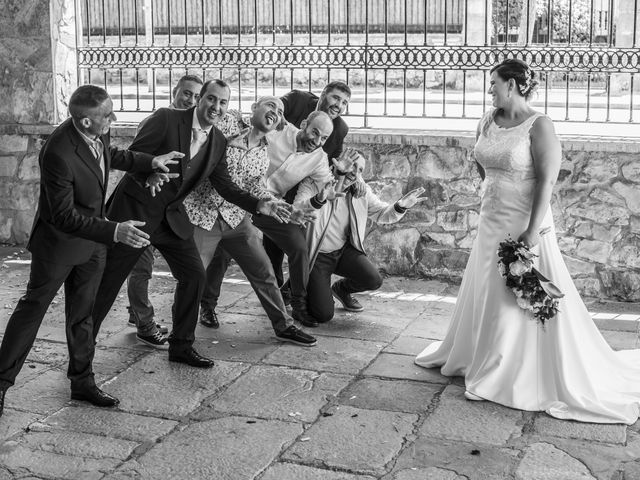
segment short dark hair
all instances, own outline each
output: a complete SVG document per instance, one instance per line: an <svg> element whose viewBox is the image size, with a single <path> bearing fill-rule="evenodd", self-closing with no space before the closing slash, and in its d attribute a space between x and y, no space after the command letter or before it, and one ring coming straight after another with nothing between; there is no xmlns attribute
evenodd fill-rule
<svg viewBox="0 0 640 480"><path fill-rule="evenodd" d="M339 90L345 93L350 97L351 97L351 90L349 86L344 82L340 81L332 81L325 86L322 92L324 94L325 94L333 90Z"/></svg>
<svg viewBox="0 0 640 480"><path fill-rule="evenodd" d="M79 120L85 117L88 109L95 108L101 105L106 100L110 97L107 91L100 87L95 85L82 85L73 92L69 101L69 112L73 119Z"/></svg>
<svg viewBox="0 0 640 480"><path fill-rule="evenodd" d="M499 64L495 66L490 70L490 74L494 72L503 80L507 81L514 78L519 93L527 99L533 94L539 82L535 78L535 73L525 61L515 58L510 58L503 61Z"/></svg>
<svg viewBox="0 0 640 480"><path fill-rule="evenodd" d="M188 74L190 75L185 75L180 78L177 83L172 92L174 92L179 88L186 82L189 81L197 83L201 85L203 85L203 81L202 80L199 76L195 75L192 75Z"/></svg>
<svg viewBox="0 0 640 480"><path fill-rule="evenodd" d="M221 79L212 79L214 80L209 80L204 83L201 89L200 93L200 97L204 96L207 90L209 85L213 83L214 84L224 88L228 88L230 92L231 89L228 83Z"/></svg>

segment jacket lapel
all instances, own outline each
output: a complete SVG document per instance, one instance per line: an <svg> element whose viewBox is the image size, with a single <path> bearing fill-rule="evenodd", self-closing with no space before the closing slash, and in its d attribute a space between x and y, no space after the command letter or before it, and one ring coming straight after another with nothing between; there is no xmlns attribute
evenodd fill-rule
<svg viewBox="0 0 640 480"><path fill-rule="evenodd" d="M71 141L75 148L75 153L80 159L98 179L102 188L104 189L104 179L103 174L93 153L87 144L82 138L71 121L69 119L69 132ZM108 171L107 164L107 155L105 152L105 171Z"/></svg>

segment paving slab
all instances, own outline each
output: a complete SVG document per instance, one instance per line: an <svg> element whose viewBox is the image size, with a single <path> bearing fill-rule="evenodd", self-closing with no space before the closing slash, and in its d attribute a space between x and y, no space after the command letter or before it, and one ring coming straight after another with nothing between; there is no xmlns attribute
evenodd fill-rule
<svg viewBox="0 0 640 480"><path fill-rule="evenodd" d="M111 458L123 460L130 456L139 443L126 440L110 438L100 435L96 435L70 431L53 430L48 432L44 431L33 431L21 436L18 440L21 446L34 450L38 450L71 456L95 458Z"/></svg>
<svg viewBox="0 0 640 480"><path fill-rule="evenodd" d="M528 447L516 471L515 476L516 480L597 480L591 474L585 465L561 450L548 443L540 442L542 443L536 443Z"/></svg>
<svg viewBox="0 0 640 480"><path fill-rule="evenodd" d="M603 330L601 333L609 345L615 350L619 350L636 349L640 348L640 339L637 334L623 331L613 331Z"/></svg>
<svg viewBox="0 0 640 480"><path fill-rule="evenodd" d="M0 447L0 463L12 471L17 470L24 474L29 474L37 476L41 475L47 478L58 478L84 480L97 480L103 477L105 473L109 472L115 469L121 461L107 458L97 459L64 455L46 451L29 449L15 442L7 442Z"/></svg>
<svg viewBox="0 0 640 480"><path fill-rule="evenodd" d="M195 342L194 347L200 354L213 359L254 364L259 362L268 355L276 350L282 343L274 338L265 338L263 343L258 343L255 341L246 341L239 337L229 338L221 337L201 338L197 338Z"/></svg>
<svg viewBox="0 0 640 480"><path fill-rule="evenodd" d="M540 414L535 418L533 426L533 432L543 436L551 436L565 438L569 438L616 444L624 444L626 441L626 425L620 424L597 424L555 419L547 415Z"/></svg>
<svg viewBox="0 0 640 480"><path fill-rule="evenodd" d="M314 347L302 347L290 345L283 345L263 359L265 363L283 365L311 370L348 374L356 374L370 363L384 346L370 341L342 338L317 337L318 344Z"/></svg>
<svg viewBox="0 0 640 480"><path fill-rule="evenodd" d="M220 326L218 329L207 328L199 324L196 330L196 338L236 342L240 341L256 343L273 343L275 334L271 323L265 315L253 315L242 312L231 313L227 312L220 312L218 315Z"/></svg>
<svg viewBox="0 0 640 480"><path fill-rule="evenodd" d="M459 475L453 471L435 467L429 467L425 468L414 468L403 470L393 474L388 480L467 480L466 476Z"/></svg>
<svg viewBox="0 0 640 480"><path fill-rule="evenodd" d="M523 420L523 412L505 407L491 402L476 402L466 400L463 395L465 389L454 385L449 385L444 389L437 406L424 422L419 431L419 435L473 443L483 443L501 446L506 444L509 440L522 434Z"/></svg>
<svg viewBox="0 0 640 480"><path fill-rule="evenodd" d="M405 447L395 463L393 472L400 472L413 468L424 468L433 467L456 473L467 480L504 480L513 478L512 474L517 465L520 451L516 449L496 447L484 444L477 444L432 438L421 436Z"/></svg>
<svg viewBox="0 0 640 480"><path fill-rule="evenodd" d="M209 407L223 413L300 422L313 422L318 416L322 407L351 381L351 377L283 367L284 366L254 366L231 385L218 398L205 402Z"/></svg>
<svg viewBox="0 0 640 480"><path fill-rule="evenodd" d="M260 478L259 476L259 480L374 480L374 477L366 475L359 475L322 469L289 463L276 463L268 468Z"/></svg>
<svg viewBox="0 0 640 480"><path fill-rule="evenodd" d="M277 455L304 431L300 424L273 420L268 421L246 417L228 417L219 419L191 424L167 436L162 443L156 445L140 457L130 468L140 474L138 478L155 480L163 478L172 479L209 480L213 479L236 480L252 479L269 466Z"/></svg>
<svg viewBox="0 0 640 480"><path fill-rule="evenodd" d="M28 364L34 362L45 364L52 366L63 366L67 364L69 359L67 343L65 342L61 342L45 341L37 339L31 349L28 355L25 363Z"/></svg>
<svg viewBox="0 0 640 480"><path fill-rule="evenodd" d="M435 395L443 390L443 386L430 384L397 380L388 380L373 378L364 378L356 381L340 393L338 400L339 404L374 410L384 410L420 414L426 411Z"/></svg>
<svg viewBox="0 0 640 480"><path fill-rule="evenodd" d="M0 423L0 443L11 437L26 430L31 423L43 417L42 415L31 412L24 412L11 409L5 407Z"/></svg>
<svg viewBox="0 0 640 480"><path fill-rule="evenodd" d="M318 335L369 340L386 345L389 341L399 335L406 326L413 319L399 316L398 318L388 317L381 317L374 313L348 313L338 312L331 321L321 324L311 332L314 335Z"/></svg>
<svg viewBox="0 0 640 480"><path fill-rule="evenodd" d="M96 353L94 358L93 367L96 381L99 385L122 372L139 360L145 355L151 353L150 349L128 349L106 348L96 348Z"/></svg>
<svg viewBox="0 0 640 480"><path fill-rule="evenodd" d="M323 416L306 431L285 453L283 457L288 460L316 466L324 466L346 470L351 472L378 475L384 473L387 465L399 452L406 439L412 432L414 423L419 419L417 415L377 410L367 410L344 406L330 408L326 413L330 416Z"/></svg>
<svg viewBox="0 0 640 480"><path fill-rule="evenodd" d="M40 424L33 425L33 429L39 431L66 430L97 435L138 442L154 442L168 434L179 424L175 421L166 419L131 414L112 409L105 409L89 407L67 407L43 420Z"/></svg>
<svg viewBox="0 0 640 480"><path fill-rule="evenodd" d="M211 369L194 368L187 365L168 361L167 352L156 352L145 357L124 372L102 386L104 390L120 399L119 409L129 412L151 414L167 417L183 417L198 408L204 399L213 394L240 375L249 367L245 364L220 361Z"/></svg>
<svg viewBox="0 0 640 480"><path fill-rule="evenodd" d="M50 414L66 406L70 401L70 384L65 372L57 368L50 368L44 370L37 376L22 384L18 384L7 391L5 399L5 406L30 412L42 414Z"/></svg>
<svg viewBox="0 0 640 480"><path fill-rule="evenodd" d="M385 353L401 354L404 355L417 356L430 342L429 340L425 340L425 338L402 334L387 346L384 350Z"/></svg>
<svg viewBox="0 0 640 480"><path fill-rule="evenodd" d="M364 375L394 378L441 384L448 384L450 379L442 375L439 368L431 369L426 369L419 366L414 363L415 356L401 355L382 353L376 359L363 373Z"/></svg>
<svg viewBox="0 0 640 480"><path fill-rule="evenodd" d="M449 303L441 302L428 302L425 310L418 318L408 325L403 334L425 338L441 340L444 337L448 329L453 311L455 306Z"/></svg>

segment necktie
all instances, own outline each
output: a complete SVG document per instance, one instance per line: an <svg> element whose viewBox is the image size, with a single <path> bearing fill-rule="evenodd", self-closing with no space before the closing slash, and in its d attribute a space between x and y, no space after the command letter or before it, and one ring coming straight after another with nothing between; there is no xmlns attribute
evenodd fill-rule
<svg viewBox="0 0 640 480"><path fill-rule="evenodd" d="M100 138L95 139L92 144L92 149L97 162L100 169L102 173L102 181L104 182L105 173L104 156L104 146Z"/></svg>
<svg viewBox="0 0 640 480"><path fill-rule="evenodd" d="M199 128L193 128L192 131L193 131L192 140L190 148L190 157L192 158L197 155L200 149L207 140L207 133L203 130Z"/></svg>

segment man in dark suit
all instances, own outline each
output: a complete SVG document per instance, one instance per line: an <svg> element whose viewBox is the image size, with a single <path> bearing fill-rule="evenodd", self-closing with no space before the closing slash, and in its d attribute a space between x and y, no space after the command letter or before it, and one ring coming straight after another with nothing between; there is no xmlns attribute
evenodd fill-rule
<svg viewBox="0 0 640 480"><path fill-rule="evenodd" d="M254 214L263 214L275 217L279 221L288 221L290 206L284 202L276 200L260 200L237 186L229 176L225 159L226 139L215 126L226 110L230 95L229 86L221 80L211 80L203 85L197 107L186 110L159 109L147 119L130 146L130 150L154 154L175 150L185 153L177 177L172 178L159 189L146 189L147 177L142 175L127 175L121 180L109 202L109 217L115 219L133 217L145 220L144 231L149 234L151 244L162 253L177 281L173 312L173 330L169 337L169 360L203 368L213 367L213 361L198 354L193 347L200 299L205 283L205 271L193 238L193 227L185 211L183 200L199 183L208 178L223 198ZM95 325L94 332L96 337L101 323L111 307L126 277L142 252L122 245L116 245L108 252L106 265L94 310Z"/></svg>
<svg viewBox="0 0 640 480"><path fill-rule="evenodd" d="M318 110L328 114L333 123L333 131L322 147L327 154L330 167L332 164L332 160L340 157L343 152L343 143L349 129L347 124L341 116L345 112L351 97L351 89L346 83L339 81L333 81L326 85L319 97L312 92L297 90L293 90L280 98L284 105L284 117L286 121L300 128L302 123L311 112ZM284 279L282 267L285 252L267 236L263 236L263 245L272 263L278 284L282 289L283 297L286 304L290 302L290 292L288 286L283 287ZM287 202L292 204L297 192L297 186L289 191L284 197Z"/></svg>
<svg viewBox="0 0 640 480"><path fill-rule="evenodd" d="M169 159L181 155L174 152L156 158L152 155L120 150L109 144L109 128L115 118L112 101L104 89L91 85L78 87L70 98L69 109L71 117L53 131L39 154L40 177L40 196L28 246L32 255L30 275L26 293L20 300L8 322L0 349L0 416L3 409L6 389L12 386L34 342L41 322L52 300L61 286L65 286L65 319L69 354L68 376L71 382L71 398L88 401L98 406L115 406L118 400L99 389L95 383L92 367L94 347L92 308L106 258L106 245L115 244L137 251L149 244L148 235L136 227L144 225L141 221L110 221L105 218L105 195L108 185L109 168L150 173L154 168L169 171L165 164L178 163Z"/></svg>

